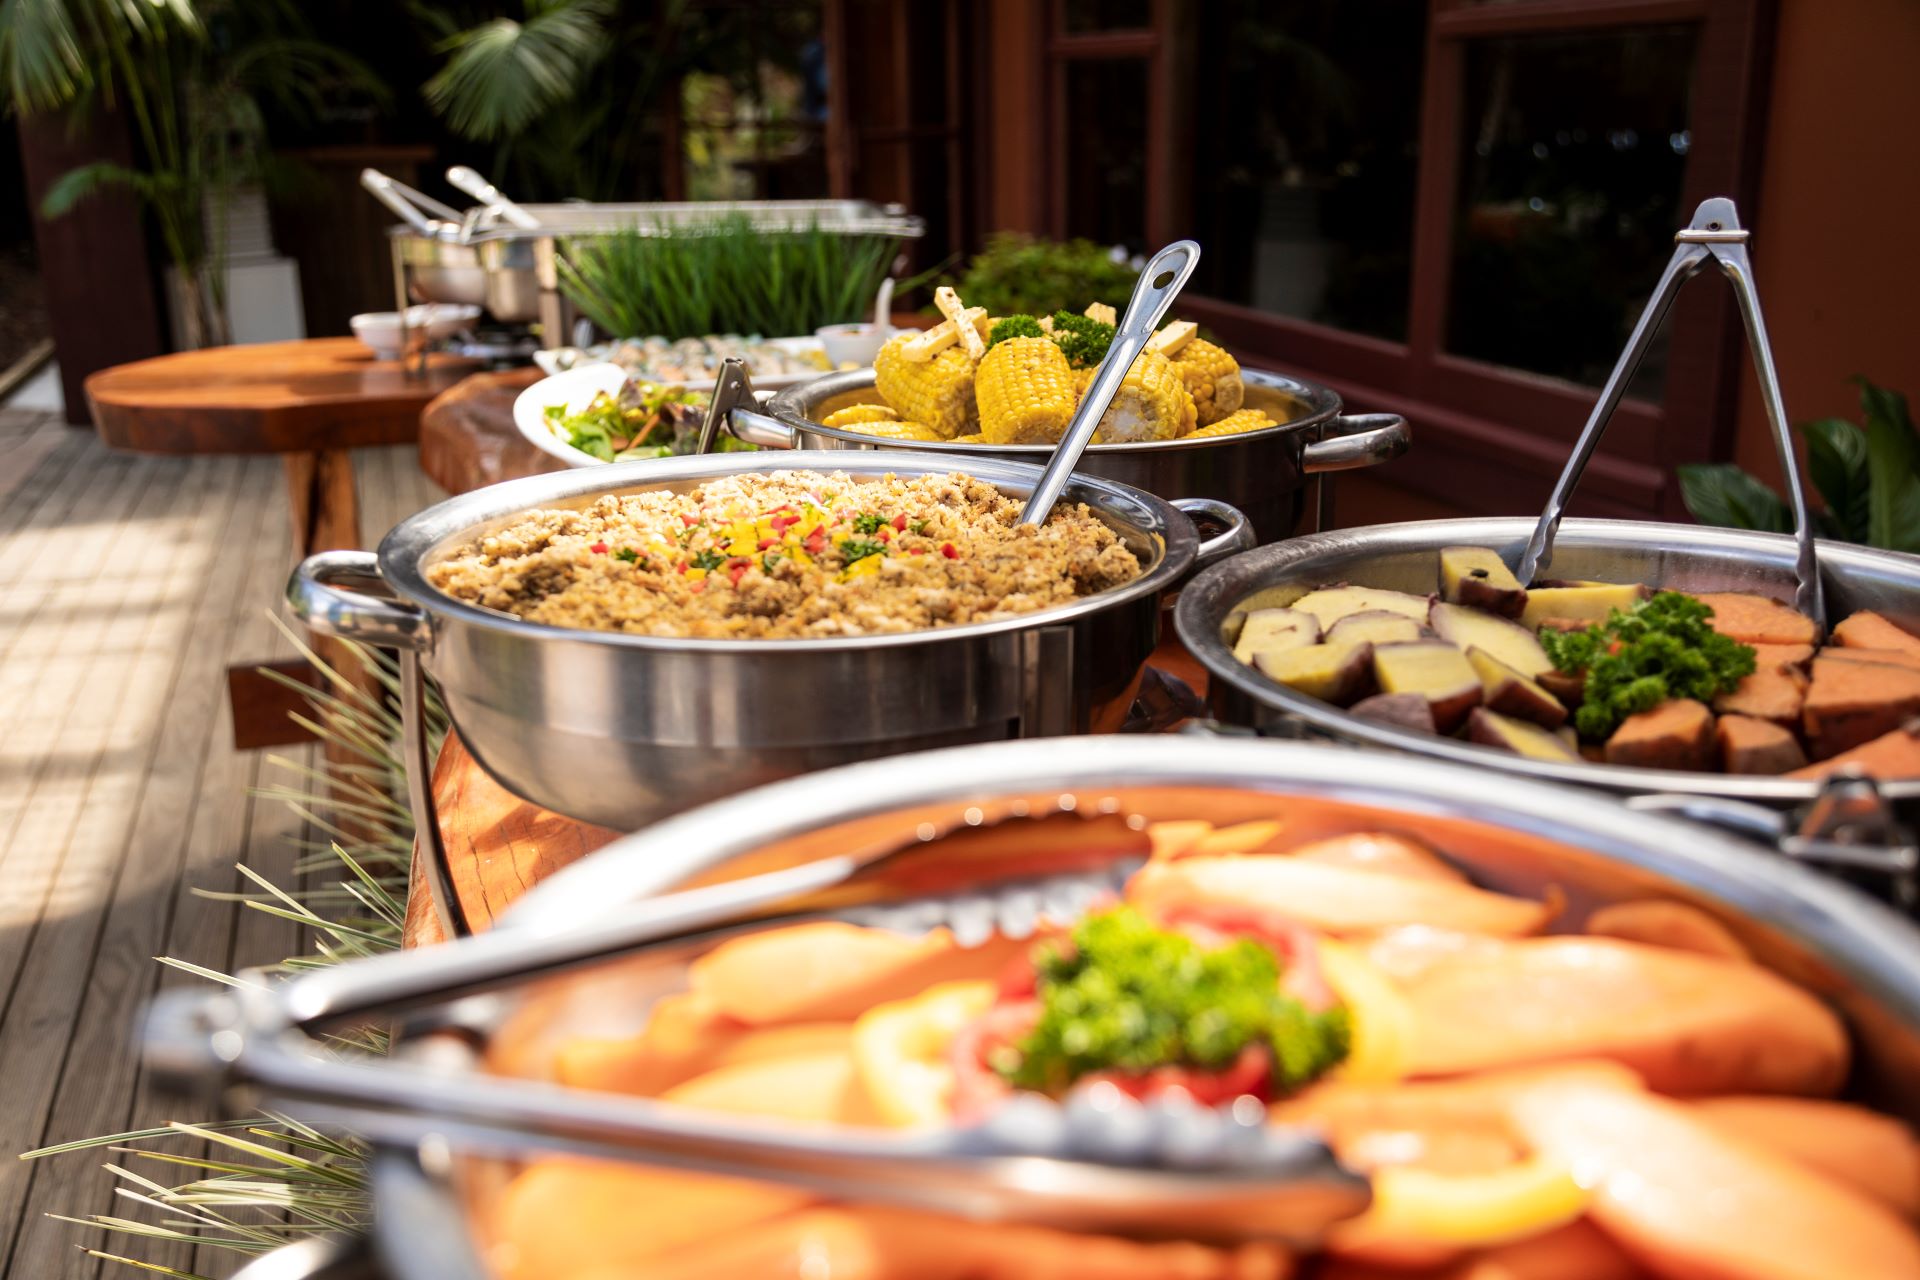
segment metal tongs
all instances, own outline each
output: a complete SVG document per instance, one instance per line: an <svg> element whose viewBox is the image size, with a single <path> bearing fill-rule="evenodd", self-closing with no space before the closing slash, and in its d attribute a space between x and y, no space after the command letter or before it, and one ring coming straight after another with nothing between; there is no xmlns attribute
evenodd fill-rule
<svg viewBox="0 0 1920 1280"><path fill-rule="evenodd" d="M1250 1230L1303 1246L1368 1203L1366 1179L1340 1166L1316 1132L1268 1125L1263 1106L1206 1109L1179 1095L1145 1104L1098 1085L1059 1101L1020 1095L976 1124L910 1132L797 1126L708 1115L650 1100L483 1074L459 1035L408 1035L387 1060L335 1054L324 1032L419 1010L413 1029L461 1032L495 1020L500 1006L477 996L585 963L646 950L669 960L775 913L783 920L831 918L914 934L944 926L962 946L1066 923L1114 893L1146 854L1140 824L1106 805L1078 815L1071 795L1055 810L1035 815L1018 802L995 814L972 808L946 832L923 826L910 839L636 902L564 929L512 926L420 951L362 961L274 985L251 981L231 992L164 992L149 1008L142 1033L146 1062L171 1083L244 1089L259 1103L391 1148L452 1150L482 1154L578 1153L786 1183L835 1197L909 1205L982 1219L1079 1229L1243 1236ZM1027 848L1005 859L999 879L981 871L970 838L1011 823L1076 823L1063 846L1086 853L1060 874L1035 876ZM961 842L957 856L921 856L951 839ZM938 891L946 868L973 868Z"/></svg>
<svg viewBox="0 0 1920 1280"><path fill-rule="evenodd" d="M1750 234L1741 227L1733 200L1721 197L1701 202L1690 224L1675 235L1676 248L1617 361L1534 530L1515 573L1522 585L1532 585L1551 560L1553 543L1568 502L1640 360L1682 286L1711 264L1727 277L1734 290L1786 481L1788 498L1794 514L1797 546L1795 607L1824 630L1826 618L1815 547L1814 533L1746 246Z"/></svg>

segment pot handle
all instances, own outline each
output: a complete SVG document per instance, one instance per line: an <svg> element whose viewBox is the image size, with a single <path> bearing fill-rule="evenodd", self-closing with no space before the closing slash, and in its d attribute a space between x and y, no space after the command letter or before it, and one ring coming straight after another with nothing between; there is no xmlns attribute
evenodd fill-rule
<svg viewBox="0 0 1920 1280"><path fill-rule="evenodd" d="M1201 541L1196 551L1193 571L1197 572L1229 556L1254 548L1257 544L1257 537L1248 517L1237 508L1223 501L1202 497L1173 499L1170 504L1190 517L1205 516L1227 526L1224 532Z"/></svg>
<svg viewBox="0 0 1920 1280"><path fill-rule="evenodd" d="M1411 431L1407 420L1400 414L1379 413L1374 414L1340 415L1328 422L1323 439L1306 445L1303 455L1303 471L1308 475L1365 468L1400 457L1411 445Z"/></svg>
<svg viewBox="0 0 1920 1280"><path fill-rule="evenodd" d="M763 400L752 386L742 359L728 356L724 361L711 394L707 413L698 438L697 453L704 455L714 451L722 427L736 439L765 448L788 450L797 448L797 430L759 411Z"/></svg>
<svg viewBox="0 0 1920 1280"><path fill-rule="evenodd" d="M798 447L797 432L786 424L768 415L746 408L736 408L725 419L726 430L736 439L767 449L790 450Z"/></svg>
<svg viewBox="0 0 1920 1280"><path fill-rule="evenodd" d="M427 614L416 605L390 597L370 594L364 589L385 587L375 553L360 551L327 551L310 556L295 568L287 587L287 600L294 614L313 631L329 636L398 649L423 651L431 645L431 625Z"/></svg>

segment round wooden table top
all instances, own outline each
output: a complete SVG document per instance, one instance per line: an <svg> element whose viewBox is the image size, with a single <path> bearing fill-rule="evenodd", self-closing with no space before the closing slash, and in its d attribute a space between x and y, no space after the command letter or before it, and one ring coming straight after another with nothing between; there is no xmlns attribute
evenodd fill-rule
<svg viewBox="0 0 1920 1280"><path fill-rule="evenodd" d="M87 378L85 386L96 429L109 447L160 454L315 452L408 442L417 438L421 411L429 401L476 370L476 361L445 355L429 356L425 373L410 372L414 362L380 361L355 338L341 337L211 348L167 355L101 370Z"/></svg>

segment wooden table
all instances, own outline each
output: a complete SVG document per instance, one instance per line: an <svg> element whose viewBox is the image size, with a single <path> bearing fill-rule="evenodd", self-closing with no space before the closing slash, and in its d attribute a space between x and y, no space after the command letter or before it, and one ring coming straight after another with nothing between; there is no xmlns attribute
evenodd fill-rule
<svg viewBox="0 0 1920 1280"><path fill-rule="evenodd" d="M156 454L280 454L287 481L296 556L362 547L350 448L410 442L418 436L421 411L430 400L476 370L476 361L431 355L424 371L411 372L398 361L381 361L354 338L323 338L288 342L221 347L172 354L105 369L86 378L85 389L96 430L109 447ZM299 704L284 687L259 675L260 664L240 664L227 673L236 748L249 749L300 740L287 713ZM309 684L313 680L304 663L274 664L284 673ZM337 644L315 636L315 650L331 661L344 656ZM371 678L361 679L358 665L350 661L333 665L373 693Z"/></svg>

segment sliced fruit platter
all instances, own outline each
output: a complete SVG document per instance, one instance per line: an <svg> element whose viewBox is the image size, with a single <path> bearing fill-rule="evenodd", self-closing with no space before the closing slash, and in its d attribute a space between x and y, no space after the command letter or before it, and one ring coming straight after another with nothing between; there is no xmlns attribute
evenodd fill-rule
<svg viewBox="0 0 1920 1280"><path fill-rule="evenodd" d="M1433 595L1343 583L1312 590L1283 606L1247 609L1232 640L1234 656L1272 681L1365 718L1424 733L1450 736L1542 761L1816 779L1849 767L1883 778L1920 778L1920 731L1907 723L1920 712L1920 639L1877 612L1858 610L1835 626L1825 645L1815 620L1767 596L1747 593L1654 591L1642 583L1550 579L1528 590L1490 548L1456 545L1437 552Z"/></svg>

